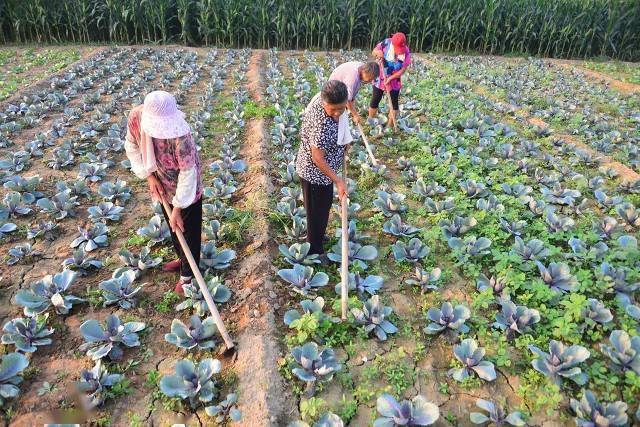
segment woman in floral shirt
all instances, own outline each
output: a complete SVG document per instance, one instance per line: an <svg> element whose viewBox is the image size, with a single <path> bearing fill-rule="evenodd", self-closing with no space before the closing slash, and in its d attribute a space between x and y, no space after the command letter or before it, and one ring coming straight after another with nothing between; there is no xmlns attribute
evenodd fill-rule
<svg viewBox="0 0 640 427"><path fill-rule="evenodd" d="M152 199L157 200L165 199L172 207L171 216L163 209L164 216L170 225L173 244L179 258L166 264L163 271L181 271L180 279L175 287L175 292L182 293L182 286L191 282L193 274L175 233L177 229L182 231L195 260L199 263L201 247L202 213L202 197L203 188L199 155L189 126L184 119L184 114L178 110L174 96L164 91L153 91L145 97L144 104L133 108L129 115L125 149L131 164L131 169L139 178L147 180Z"/></svg>
<svg viewBox="0 0 640 427"><path fill-rule="evenodd" d="M333 186L336 185L340 200L347 195L346 183L338 174L343 164L345 152L352 141L346 110L348 99L348 88L342 81L330 80L324 84L321 92L312 99L305 110L300 133L300 145L296 160L296 170L301 182L304 206L307 214L307 241L310 245L310 254L319 254L322 263L327 263L328 259L324 253L323 241L326 231L333 198Z"/></svg>

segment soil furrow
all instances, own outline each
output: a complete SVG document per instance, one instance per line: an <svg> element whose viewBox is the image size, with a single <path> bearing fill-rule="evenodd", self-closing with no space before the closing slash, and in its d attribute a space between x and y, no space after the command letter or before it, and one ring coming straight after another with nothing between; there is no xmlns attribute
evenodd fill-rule
<svg viewBox="0 0 640 427"><path fill-rule="evenodd" d="M581 63L573 60L549 59L547 61L571 71L578 71L585 74L586 76L595 81L601 82L603 81L613 88L624 94L633 94L640 93L640 85L632 83L621 81L605 74L600 72L588 69L581 65Z"/></svg>
<svg viewBox="0 0 640 427"><path fill-rule="evenodd" d="M284 425L284 414L291 411L290 406L292 400L287 398L282 380L277 370L280 351L277 344L274 311L269 295L274 287L269 277L271 264L270 249L271 242L269 224L264 212L268 209L268 197L273 187L269 178L268 139L264 119L260 118L253 118L247 121L245 141L241 149L241 157L247 162L248 170L245 179L245 188L250 188L250 192L245 195L245 207L252 212L253 222L248 234L253 241L250 246L251 251L240 263L235 281L242 281L244 289L251 290L244 303L243 310L258 310L258 316L250 317L253 312L239 320L238 357L233 367L238 375L239 407L244 415L242 425L253 426ZM259 105L263 106L261 70L264 62L264 51L254 50L249 65L247 86L252 100Z"/></svg>

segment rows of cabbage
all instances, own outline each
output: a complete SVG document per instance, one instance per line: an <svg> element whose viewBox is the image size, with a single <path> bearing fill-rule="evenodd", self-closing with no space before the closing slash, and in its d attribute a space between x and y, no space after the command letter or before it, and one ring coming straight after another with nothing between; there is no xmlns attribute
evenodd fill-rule
<svg viewBox="0 0 640 427"><path fill-rule="evenodd" d="M362 403L378 402L378 423L404 420L409 425L430 424L438 418L438 408L422 396L413 396L411 400L401 400L402 392L410 387L411 367L403 361L405 353L400 347L388 357L379 359L369 368L367 381L356 386L357 379L346 362L371 339L384 342L398 331L394 312L377 294L384 280L380 272L383 267L378 261L378 250L358 231L360 218L355 217L361 206L354 202L349 205L349 244L350 265L349 286L350 292L348 321L342 323L339 318L340 290L338 268L341 258L341 236L338 204L334 204L334 221L328 228L331 265L320 265L318 255L309 255L309 244L305 242L306 214L302 206L301 191L294 164L300 123L299 113L328 77L328 71L343 61L363 58L362 51L341 52L341 56L329 56L319 60L314 54L304 53L305 68L298 57L286 57L287 77L276 51L270 51L267 73L267 95L278 111L271 130L271 142L274 147L274 170L279 172L273 177L280 190L274 202L276 211L272 216L277 235L280 256L276 261L279 281L290 291L291 301L283 319L287 332L285 340L290 353L279 367L283 375L291 382L295 394L300 396L299 407L302 420L292 425L302 425L313 421L318 425L339 425L355 419ZM398 375L397 388L387 387L372 391L371 384L378 369L384 369L388 376ZM346 390L339 401L325 401L330 380ZM350 198L354 200L358 191L353 180L348 179ZM365 152L358 148L352 155L360 158ZM395 373L393 361L403 364ZM366 162L361 163L368 171Z"/></svg>
<svg viewBox="0 0 640 427"><path fill-rule="evenodd" d="M9 249L6 262L17 270L21 264L32 264L44 256L44 250L67 232L65 225L80 216L89 217L88 226L78 228L79 234L69 245L75 249L72 257L63 260L60 273L48 275L18 291L12 301L16 308L23 308L23 317L17 317L4 324L2 342L6 349L15 347L17 356L11 357L22 360L25 368L39 347L52 345L56 328L49 327L51 311L60 316L68 315L74 307L86 299L73 294L79 289L78 279L102 267L104 263L89 252L108 245L108 222L120 221L126 202L131 198L131 191L124 181L108 182L106 169L116 167L114 159L123 148L123 123L111 123L111 116L118 118L117 100L139 97L140 90L148 83L141 77L131 81L127 88L123 88L123 79L110 77L120 66L132 71L128 77L125 72L123 76L126 82L141 65L141 58L151 52L112 49L95 56L71 69L61 78L51 78L51 88L33 91L24 95L20 104L9 104L2 117L3 144L9 153L3 163L2 182L7 192L3 200L3 239L21 243ZM43 162L52 172L66 169L78 179L59 180L53 188L45 188L46 180L29 172L35 162ZM14 141L52 115L56 117L50 127L20 149ZM37 393L57 390L57 385L45 381ZM111 382L101 365L86 375L104 375L107 383ZM82 216L79 208L84 200L99 204L88 207ZM8 398L17 398L19 390L16 386L2 403L9 406ZM21 377L3 380L16 385L22 381ZM6 413L9 418L14 411L10 406ZM29 377L39 372L36 366ZM79 121L85 116L86 124ZM105 135L98 141L99 133Z"/></svg>
<svg viewBox="0 0 640 427"><path fill-rule="evenodd" d="M548 123L535 130L542 137L556 132L575 136L599 152L608 155L637 171L640 167L640 103L635 93L625 94L602 83L594 81L575 68L570 70L543 60L533 59L517 61L490 59L479 57L439 57L433 59L438 66L443 66L464 80L484 88L490 98L499 100L507 104L496 106L499 112L518 115L518 109L524 108L533 116Z"/></svg>
<svg viewBox="0 0 640 427"><path fill-rule="evenodd" d="M412 196L425 204L416 213L427 221L432 237L427 239L439 258L452 260L470 283L476 283L477 293L471 298L469 321L472 335L491 352L497 368L520 379L519 393L530 411L549 410L570 402L570 415L590 422L589 408L610 408L609 423L622 425L638 411L638 302L638 181L620 181L613 171L599 167L600 157L555 140L526 125L511 127L494 116L496 105L464 84L459 84L457 73L442 73L431 68L421 71L427 77L417 85L417 93L427 120L413 130L415 136L402 142L398 154L422 152L407 160L417 167L418 180L412 183ZM413 175L412 166L402 165L408 175Z"/></svg>
<svg viewBox="0 0 640 427"><path fill-rule="evenodd" d="M29 48L22 49L14 48L2 48L0 51L0 100L3 100L36 81L48 75L59 71L65 68L70 64L80 59L81 53L79 49L65 48L47 48L43 49Z"/></svg>
<svg viewBox="0 0 640 427"><path fill-rule="evenodd" d="M454 344L450 376L467 390L496 379L496 370L520 377L519 395L525 400L511 420L555 409L560 402L570 403L576 419L589 419L591 406L608 405L618 423L636 408L637 380L637 309L634 297L637 266L637 211L630 201L637 184L617 186L611 173L598 177L591 172L589 155L567 148L554 157L551 143L533 130L524 130L523 135L480 112L492 110L467 88L418 65L415 72L419 86L408 88L399 126L406 135L397 139L383 129L384 116L371 123L370 137L380 145L383 161L416 152L425 153L413 158L401 157L392 168L399 171L403 184L389 181L391 171L368 164L365 152L356 152L350 163L363 169L351 199L380 211L360 222L366 232L377 230L400 238L386 249L362 243L378 242L375 236L364 242L354 221L350 226L353 292L365 301L352 300L352 322L365 324L360 330L347 330L345 335L386 337L396 331L391 307L385 306L376 295L385 279L373 273L378 262L366 267L375 254L395 264L384 266L392 272L400 270L407 286L424 292L425 320L423 342L432 343L427 335L443 335L446 342ZM334 331L345 326L337 321L336 297L324 289L340 282L334 266L325 272L307 252L306 244L280 245L285 263L294 264L279 271L281 279L307 298L285 315L285 323L292 331L287 337L292 353L283 373L306 384L297 391L308 396L323 386L319 372L338 377L342 387L348 386L342 365L331 347L342 344ZM304 214L292 168L293 136L299 124L293 111L281 107L272 134L272 142L284 149L275 156L281 163L283 190L276 209L291 221L283 231L291 242L304 236ZM292 71L294 97L302 107L325 77L312 56L305 56L312 64L305 74L293 58L287 60ZM443 300L438 291L455 272L462 272L466 281L477 284L477 291L470 301ZM311 397L301 402L302 416L321 412L324 401ZM342 418L351 419L358 405L344 400L338 407ZM282 80L275 54L270 55L269 81ZM286 85L268 90L274 102L284 103L273 94L287 94ZM339 263L341 246L338 241L329 256ZM499 402L491 402L494 413L507 417ZM315 86L304 80L309 76L317 77Z"/></svg>
<svg viewBox="0 0 640 427"><path fill-rule="evenodd" d="M249 219L247 213L234 206L232 199L246 170L246 163L238 157L243 130L245 126L244 114L249 95L246 84L250 50L229 50L211 71L211 81L204 96L198 97L202 110L199 115L192 115L192 122L202 126L203 137L201 155L205 158L215 159L204 173L206 186L203 195L204 242L201 251L200 264L209 292L218 306L229 302L233 294L225 282L236 259L236 250L242 241L242 231ZM172 375L164 375L158 381L159 391L172 400L163 402L164 407L176 412L203 411L217 422L238 421L243 417L237 407L238 395L230 390L234 387L234 374L223 366L221 361L215 358L215 350L222 342L202 292L196 283L184 286L184 300L175 306L175 310L192 314L188 320L177 318L172 321L170 333L165 334L165 340L181 349L185 357L177 361ZM220 93L224 86L232 87L229 97L225 98ZM177 296L172 292L166 292L165 300L170 301ZM222 389L229 391L223 400Z"/></svg>
<svg viewBox="0 0 640 427"><path fill-rule="evenodd" d="M590 371L596 379L590 384L596 389L607 383L606 400L622 399L611 406L618 407L628 403L631 410L637 403L637 372L634 368L637 358L637 326L638 310L635 295L637 288L637 181L623 182L616 179L614 171L596 167L601 163L598 157L552 140L534 140L541 136L536 128L526 131L527 140L486 114L472 113L494 111L495 105L482 96L477 96L465 86L455 87L458 78L455 74L423 98L428 119L438 111L434 104L451 108L451 99L437 99L448 93L460 103L455 115L445 110L443 115L447 120L431 121L438 131L444 133L446 143L438 147L432 141L434 134L404 126L406 131L415 133L418 140L407 146L410 153L419 150L420 140L429 141L432 146L428 151L450 170L429 173L422 181L412 182L420 172L403 158L397 162L413 192L424 198L425 208L420 214L442 214L432 225L440 225L444 239L469 279L475 279L479 291L491 286L501 308L503 319L508 319L512 312L524 311L524 306L504 306L504 290L509 278L508 270L500 271L514 262L514 256L536 264L517 267L526 274L512 280L530 280L531 270L538 271L543 282L555 293L571 293L566 299L543 297L533 307L561 306L546 313L553 333L529 349L546 348L544 340L569 338L569 344L585 344L589 347L601 349ZM463 198L478 199L476 210L499 211L487 228L493 233L475 229L487 219L471 210L460 211L457 197L449 198L449 191L457 185ZM491 193L497 191L516 198L531 212L518 212ZM581 318L599 318L599 322L607 325L599 335L591 336ZM485 264L470 270L469 259L490 252L496 267ZM546 154L537 143L550 148L555 145L565 161ZM513 237L497 247L495 232L497 228ZM478 139L479 147L466 146L459 132ZM516 166L512 177L504 173L503 160L512 161ZM553 281L564 276L570 286L565 289L554 289ZM452 168L450 162L458 152L469 157ZM494 326L512 332L513 324L508 328L497 317ZM483 167L475 174L461 174L469 169L470 165ZM543 256L528 258L528 250L537 248ZM574 347L576 360L584 357L584 350ZM621 383L626 385L620 394L612 392ZM565 262L544 263L547 257L558 259ZM553 369L547 367L541 370L553 378ZM532 214L545 220L537 222L526 217ZM535 167L552 164L552 171ZM614 309L617 322L606 314ZM514 172L529 174L530 178L526 180ZM537 409L545 399L528 406ZM485 301L476 303L474 308L487 306ZM528 301L531 296L524 294L519 302ZM598 232L599 226L611 231L606 233ZM394 157L407 152L393 150ZM535 197L534 189L539 190L542 197ZM576 290L584 290L580 296L572 294ZM500 348L503 356L513 357ZM573 304L573 314L566 314ZM521 389L519 394L526 396L526 391ZM493 151L485 160L487 150ZM587 221L578 221L584 215ZM579 268L575 276L570 273Z"/></svg>
<svg viewBox="0 0 640 427"><path fill-rule="evenodd" d="M79 234L71 241L72 257L62 260L60 273L50 274L18 291L12 301L24 314L4 324L2 344L15 352L7 356L7 371L12 375L1 377L8 390L1 403L8 406L19 394L20 375L40 346L50 346L53 340L65 339L54 331L65 317L82 311L78 306L88 303L106 308L97 318L85 320L79 328L85 342L80 348L95 364L91 370L84 370L75 385L87 395L85 406L100 407L105 399L131 393L130 381L122 373L140 363L127 348L139 346L148 329L130 310L145 301L143 278L169 254L169 231L156 206L154 216L128 240L117 256L102 258L122 233L118 226L126 212L126 205L135 194L125 181L114 176L128 174L129 162L122 159L126 122L118 120L149 91L159 87L173 89L179 102L183 102L207 70L211 69L206 89L198 100L198 109L190 114L196 142L202 146L208 134L205 124L223 80L217 64L231 65L236 55L233 51L224 56L213 49L200 64L196 54L182 50L169 51L146 49L113 49L99 54L80 64L60 78L51 78L51 89L28 93L19 105L9 105L4 113L1 130L9 152L23 130L34 128L47 117L54 117L51 128L25 144L24 150L12 151L2 165L4 186L8 191L3 200L3 239L22 242L9 250L7 261L9 265L30 264L44 256L43 250L65 234L69 224L80 221ZM196 333L176 318L166 339L182 349L215 347L215 328L205 313L202 295L194 288L186 287L184 300L175 309L204 317L190 319L208 338L201 347L185 344L184 333ZM235 189L233 175L224 167L237 150L237 131L227 144L228 153L209 166L215 177L205 191L206 200L224 210L224 202ZM234 257L233 250L217 250L220 227L209 224L200 264L207 273L224 269ZM208 409L214 417L227 417L233 408L234 395L221 399L214 379L219 363L213 359L203 359L204 366L210 366ZM48 183L37 175L29 176L29 169L35 162L42 162L49 168L77 178L69 180L61 179L53 189L43 187ZM209 286L219 302L230 299L230 293L219 276L209 275ZM82 284L102 275L102 269L111 270L110 277L78 296ZM38 392L49 393L58 386L45 381ZM152 352L146 348L139 357L148 359ZM243 171L237 162L233 174ZM142 64L142 58L149 60L148 67ZM188 362L180 361L179 366L188 366Z"/></svg>

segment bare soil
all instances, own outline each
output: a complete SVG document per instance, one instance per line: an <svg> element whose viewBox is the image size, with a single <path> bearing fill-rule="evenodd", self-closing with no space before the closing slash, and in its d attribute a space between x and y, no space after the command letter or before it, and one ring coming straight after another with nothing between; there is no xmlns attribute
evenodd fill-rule
<svg viewBox="0 0 640 427"><path fill-rule="evenodd" d="M11 96L1 101L0 102L0 110L4 110L10 104L19 103L24 95L43 89L48 88L52 79L55 77L61 77L76 65L83 62L92 56L97 54L102 51L109 49L108 45L103 47L77 47L80 52L80 58L76 61L70 64L56 73L49 74L41 78L30 83ZM32 67L28 72L31 75L37 75L48 66L46 65Z"/></svg>
<svg viewBox="0 0 640 427"><path fill-rule="evenodd" d="M238 341L238 357L233 367L239 378L238 389L241 397L239 407L245 416L242 425L251 426L280 426L285 424L286 416L295 410L291 397L277 369L282 353L277 337L277 322L274 312L278 300L277 291L271 281L271 249L274 245L266 215L270 195L274 190L270 180L269 139L264 120L260 118L253 118L247 121L246 138L240 156L247 162L248 171L245 175L245 189L240 195L244 200L244 206L252 212L252 225L248 233L247 255L239 264L238 272L234 279L242 287L243 310L236 313L239 328ZM264 51L253 50L248 71L248 87L252 100L259 105L263 105L263 85L261 72L265 59Z"/></svg>
<svg viewBox="0 0 640 427"><path fill-rule="evenodd" d="M595 81L599 82L603 82L615 89L624 94L635 94L640 93L640 85L615 79L608 74L589 69L583 66L584 61L572 60L550 59L545 60L570 70L578 70Z"/></svg>

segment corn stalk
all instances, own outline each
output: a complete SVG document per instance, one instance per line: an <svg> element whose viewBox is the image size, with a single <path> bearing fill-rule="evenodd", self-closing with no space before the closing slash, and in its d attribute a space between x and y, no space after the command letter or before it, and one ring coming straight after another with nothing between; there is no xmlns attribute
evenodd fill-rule
<svg viewBox="0 0 640 427"><path fill-rule="evenodd" d="M0 39L6 43L17 42L145 42L164 43L174 40L187 44L269 48L275 46L285 49L331 49L360 47L369 50L380 40L399 30L407 33L410 47L415 51L473 51L496 54L514 53L545 56L578 58L605 56L623 60L640 60L640 3L636 0L406 0L402 2L379 0L33 0L6 0L0 3Z"/></svg>

